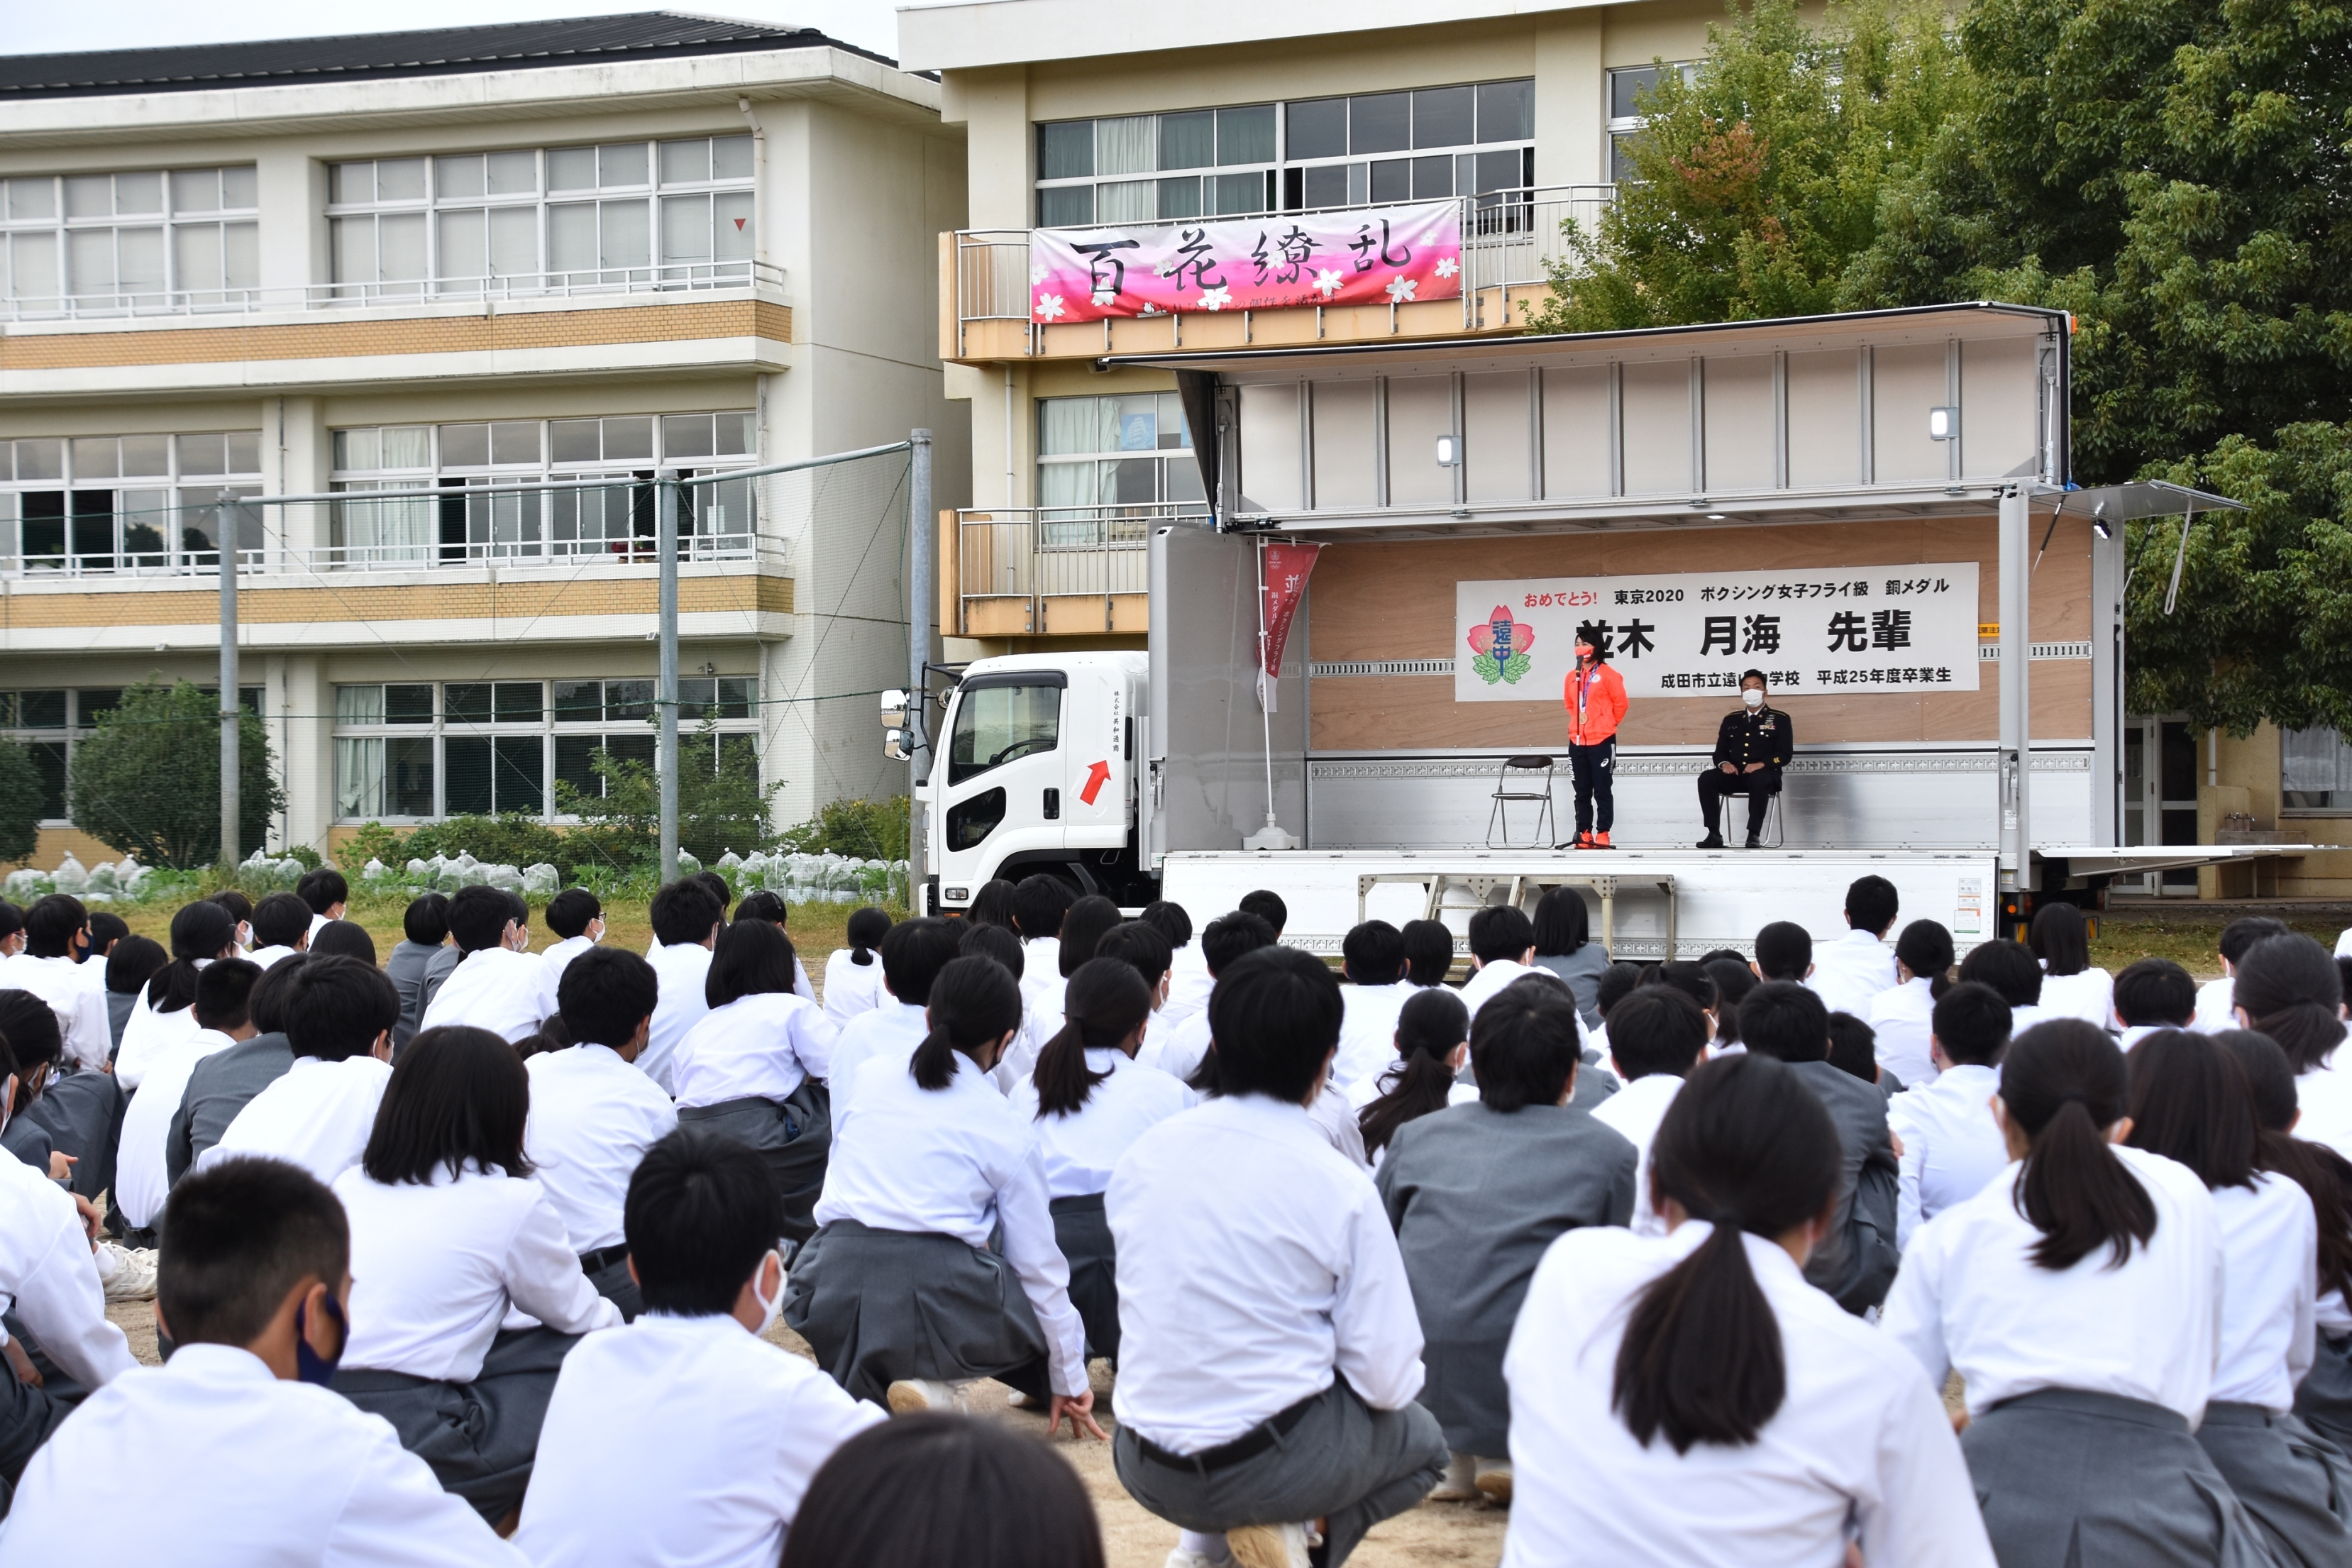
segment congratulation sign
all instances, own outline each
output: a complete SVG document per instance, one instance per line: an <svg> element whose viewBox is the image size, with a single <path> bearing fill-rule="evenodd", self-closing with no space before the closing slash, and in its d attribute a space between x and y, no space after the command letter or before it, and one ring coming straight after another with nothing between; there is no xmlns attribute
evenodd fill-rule
<svg viewBox="0 0 2352 1568"><path fill-rule="evenodd" d="M1879 567L1466 582L1456 583L1455 697L1460 701L1559 701L1580 630L1609 656L1633 698L1736 692L1741 671L1753 668L1769 674L1772 698L1854 691L1972 691L1978 689L1979 567L1974 562Z"/></svg>
<svg viewBox="0 0 2352 1568"><path fill-rule="evenodd" d="M1176 312L1235 310L1303 305L1391 304L1461 297L1461 208L1450 201L1363 212L1218 219L1168 225L1035 231L1031 239L1032 319L1045 325Z"/></svg>

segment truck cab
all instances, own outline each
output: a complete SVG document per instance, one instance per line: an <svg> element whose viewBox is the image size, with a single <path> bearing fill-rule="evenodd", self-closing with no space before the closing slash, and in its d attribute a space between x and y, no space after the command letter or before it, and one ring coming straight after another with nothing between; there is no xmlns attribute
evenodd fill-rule
<svg viewBox="0 0 2352 1568"><path fill-rule="evenodd" d="M1148 658L1139 650L1006 656L975 661L961 673L937 729L929 778L919 787L940 912L963 909L984 882L1043 873L1061 877L1081 893L1103 893L1130 906L1155 896L1139 867L1137 825L1138 776L1149 698Z"/></svg>

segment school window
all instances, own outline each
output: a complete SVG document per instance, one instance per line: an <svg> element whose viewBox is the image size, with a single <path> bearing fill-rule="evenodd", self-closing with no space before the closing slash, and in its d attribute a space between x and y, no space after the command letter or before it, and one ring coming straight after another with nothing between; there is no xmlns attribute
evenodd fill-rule
<svg viewBox="0 0 2352 1568"><path fill-rule="evenodd" d="M0 689L0 740L25 745L31 755L39 782L42 823L47 826L69 826L68 787L74 749L95 731L100 715L121 706L121 688ZM258 687L240 687L241 707L257 716L263 711L263 689Z"/></svg>
<svg viewBox="0 0 2352 1568"><path fill-rule="evenodd" d="M1662 68L1655 65L1612 69L1608 72L1609 110L1607 126L1610 142L1610 179L1614 182L1635 178L1627 146L1646 123L1641 96L1655 89L1664 72L1677 72L1685 85L1696 80L1697 62L1670 62Z"/></svg>
<svg viewBox="0 0 2352 1568"><path fill-rule="evenodd" d="M1039 399L1038 497L1048 515L1043 542L1049 545L1081 545L1114 542L1141 542L1147 518L1170 510L1206 511L1204 488L1179 396L1173 393Z"/></svg>
<svg viewBox="0 0 2352 1568"><path fill-rule="evenodd" d="M1496 194L1533 186L1533 81L1530 78L1376 94L1038 124L1037 223L1045 227L1139 223Z"/></svg>
<svg viewBox="0 0 2352 1568"><path fill-rule="evenodd" d="M215 571L224 515L222 497L250 498L261 490L258 430L0 440L0 571L29 574ZM259 549L264 524L258 508L229 509L226 526L238 531L240 549Z"/></svg>
<svg viewBox="0 0 2352 1568"><path fill-rule="evenodd" d="M328 214L337 297L357 300L539 291L621 286L690 287L750 281L754 253L752 142L749 134L343 163L331 166Z"/></svg>
<svg viewBox="0 0 2352 1568"><path fill-rule="evenodd" d="M19 318L246 306L257 286L257 212L254 165L8 178L0 193L0 297Z"/></svg>
<svg viewBox="0 0 2352 1568"><path fill-rule="evenodd" d="M594 799L608 792L593 763L599 752L652 767L656 762L656 683L650 677L621 679L371 683L336 687L334 731L336 815L341 821L429 820L447 816L521 814L548 820L567 819L559 784ZM754 679L749 676L683 677L678 684L681 742L712 726L717 742L710 766L757 780L758 739Z"/></svg>
<svg viewBox="0 0 2352 1568"><path fill-rule="evenodd" d="M2342 733L2326 726L2282 731L2281 805L2286 810L2352 811L2352 745Z"/></svg>

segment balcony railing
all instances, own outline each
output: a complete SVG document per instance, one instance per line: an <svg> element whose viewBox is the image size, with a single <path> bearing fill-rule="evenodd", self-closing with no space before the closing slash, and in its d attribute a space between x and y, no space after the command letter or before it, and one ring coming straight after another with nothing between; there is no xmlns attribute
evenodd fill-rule
<svg viewBox="0 0 2352 1568"><path fill-rule="evenodd" d="M783 269L770 264L747 260L551 272L507 277L317 284L297 287L113 292L0 299L0 321L31 322L251 315L313 310L491 301L557 300L632 295L677 295L783 285Z"/></svg>
<svg viewBox="0 0 2352 1568"><path fill-rule="evenodd" d="M657 560L652 538L625 541L558 541L301 547L269 544L237 551L238 571L253 585L270 587L301 586L299 581L268 581L358 573L408 574L495 567L503 573L515 569L568 572L596 565L654 565ZM22 582L179 580L179 585L201 589L218 580L217 557L208 552L163 555L107 554L0 556L0 576ZM677 559L683 563L753 563L768 573L786 573L790 549L786 542L763 535L681 536Z"/></svg>
<svg viewBox="0 0 2352 1568"><path fill-rule="evenodd" d="M958 511L950 562L953 631L973 637L1139 633L1146 629L1149 539L1151 528L1180 517L1206 518L1207 512L1198 502L1082 508L1001 508Z"/></svg>

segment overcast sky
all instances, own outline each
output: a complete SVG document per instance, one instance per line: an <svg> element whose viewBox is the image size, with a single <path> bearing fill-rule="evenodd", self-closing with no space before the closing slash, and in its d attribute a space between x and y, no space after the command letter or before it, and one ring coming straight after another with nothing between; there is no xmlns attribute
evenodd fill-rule
<svg viewBox="0 0 2352 1568"><path fill-rule="evenodd" d="M897 49L894 0L358 0L331 8L299 0L116 0L102 5L44 3L40 0L0 0L8 21L0 30L0 52L39 53L395 30L478 23L671 9L815 26L833 37L895 58Z"/></svg>

